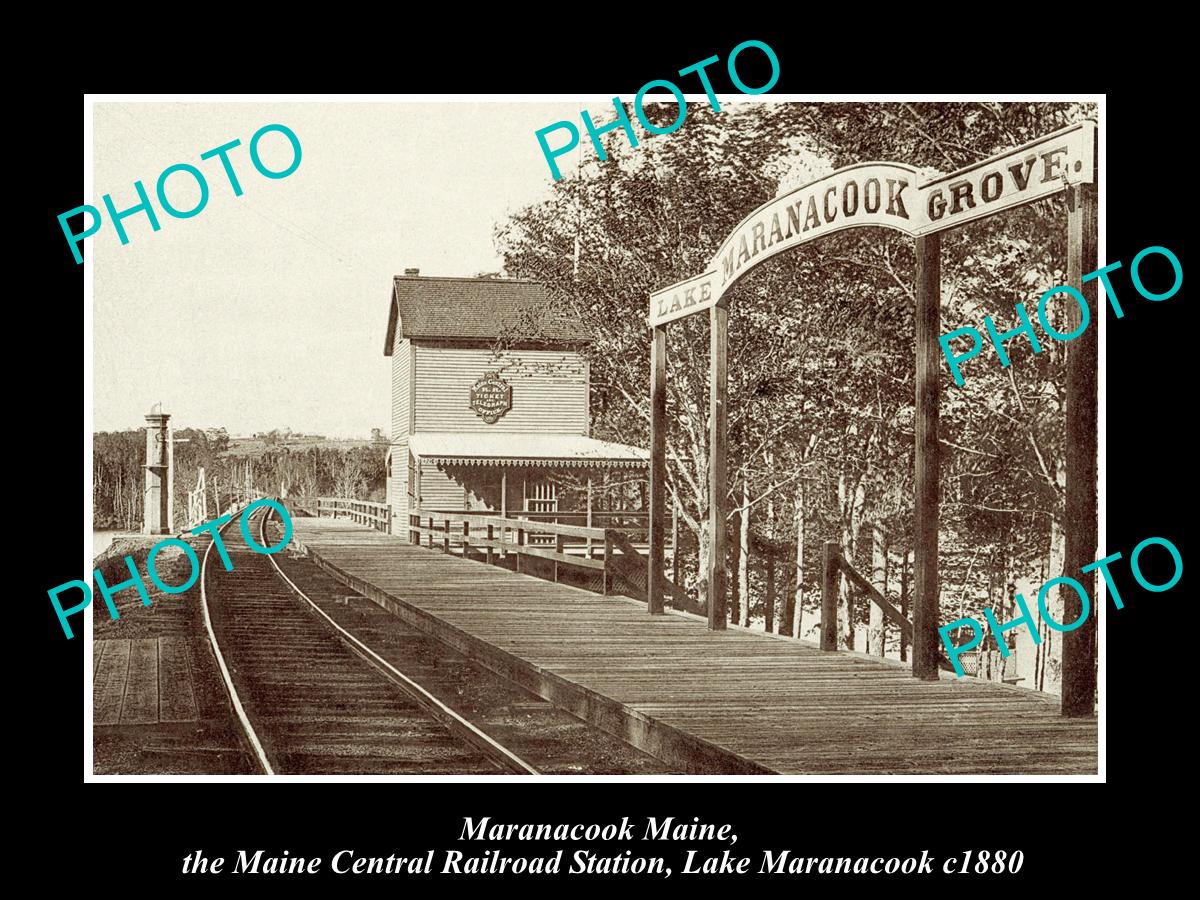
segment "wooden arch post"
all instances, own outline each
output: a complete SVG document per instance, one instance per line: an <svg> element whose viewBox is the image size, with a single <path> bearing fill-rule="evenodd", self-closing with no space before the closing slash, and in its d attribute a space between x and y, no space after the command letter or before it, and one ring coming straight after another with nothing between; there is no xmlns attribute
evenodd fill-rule
<svg viewBox="0 0 1200 900"><path fill-rule="evenodd" d="M1076 185L1068 189L1068 263L1067 284L1082 292L1094 319L1083 332L1067 346L1064 453L1066 473L1064 516L1066 539L1063 574L1078 579L1091 599L1096 597L1094 572L1082 573L1082 568L1096 559L1098 536L1097 507L1097 397L1099 321L1105 312L1099 306L1095 279L1083 284L1081 277L1097 268L1097 201L1095 182ZM1094 599L1088 617L1076 631L1064 635L1061 714L1072 717L1094 715L1097 680L1096 666L1098 611ZM1060 590L1063 601L1063 623L1076 622L1083 612L1081 598L1073 590ZM1082 315L1077 303L1069 303L1068 333L1075 331L1081 325Z"/></svg>
<svg viewBox="0 0 1200 900"><path fill-rule="evenodd" d="M712 630L726 629L726 602L727 588L726 559L728 418L727 413L728 379L727 351L728 337L728 309L726 304L720 303L710 307L710 391L709 496L708 626ZM750 602L747 596L742 602Z"/></svg>
<svg viewBox="0 0 1200 900"><path fill-rule="evenodd" d="M661 326L653 328L651 352L651 437L650 460L650 501L647 594L648 611L652 614L663 614L665 520L666 442L666 328Z"/></svg>
<svg viewBox="0 0 1200 900"><path fill-rule="evenodd" d="M915 238L915 341L916 345L914 483L914 563L912 672L915 677L925 680L938 680L938 629L939 625L938 556L940 461L938 432L940 405L940 352L938 342L940 330L940 232Z"/></svg>

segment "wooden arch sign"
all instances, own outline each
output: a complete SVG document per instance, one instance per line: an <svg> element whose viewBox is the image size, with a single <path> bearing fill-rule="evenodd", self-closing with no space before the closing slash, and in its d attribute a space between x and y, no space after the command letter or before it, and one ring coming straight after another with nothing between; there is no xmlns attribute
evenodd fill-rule
<svg viewBox="0 0 1200 900"><path fill-rule="evenodd" d="M664 571L666 448L666 324L706 310L711 320L708 616L711 629L725 628L725 523L727 515L727 293L742 276L764 261L807 242L844 229L873 226L894 229L914 238L916 253L916 425L913 672L918 678L937 679L939 610L937 585L939 348L940 316L940 231L1068 191L1068 280L1096 308L1095 280L1084 284L1080 276L1096 267L1096 124L1086 120L948 174L925 173L903 163L875 162L852 165L778 196L749 213L723 242L701 274L651 293L648 323L653 330L651 362L651 507L649 545L648 606L651 613L661 613ZM1074 573L1093 559L1096 548L1096 328L1069 344L1067 365L1066 518L1067 544L1065 570ZM1090 714L1095 683L1095 615L1064 646L1063 711L1069 714ZM1065 621L1074 620L1068 605Z"/></svg>
<svg viewBox="0 0 1200 900"><path fill-rule="evenodd" d="M849 228L872 226L890 228L913 237L944 230L1058 193L1075 184L1092 184L1095 179L1095 124L1085 121L948 175L924 177L917 169L898 163L866 163L850 166L790 191L766 203L747 215L718 249L704 273L652 293L648 323L653 327L708 309L719 302L738 279L765 260L807 242Z"/></svg>

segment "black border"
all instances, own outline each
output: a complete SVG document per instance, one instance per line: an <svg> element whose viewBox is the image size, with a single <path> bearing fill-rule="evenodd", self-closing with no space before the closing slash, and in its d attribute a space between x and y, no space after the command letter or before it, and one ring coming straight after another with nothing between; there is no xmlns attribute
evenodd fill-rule
<svg viewBox="0 0 1200 900"><path fill-rule="evenodd" d="M82 92L62 84L39 96L31 113L39 137L32 157L37 176L24 181L33 215L20 217L37 259L9 335L21 361L13 365L14 428L35 429L18 487L9 559L20 573L14 599L22 614L9 641L27 654L12 685L23 712L18 729L35 777L13 776L33 794L31 832L50 861L91 831L91 865L52 877L113 885L184 886L178 867L185 853L201 848L220 855L242 846L321 856L345 847L380 854L454 844L466 814L508 821L586 822L671 815L733 824L746 851L776 846L821 855L901 855L926 849L940 858L972 848L1024 848L1023 887L1083 875L1073 861L1096 851L1095 835L1119 838L1122 851L1091 870L1135 873L1138 855L1153 848L1155 813L1144 807L1188 765L1177 736L1189 724L1175 695L1191 684L1179 669L1189 656L1186 577L1169 593L1149 596L1123 575L1124 611L1109 609L1106 629L1107 787L1047 783L929 784L632 783L528 785L310 785L236 790L217 785L81 784L82 641L64 642L44 593L78 565L78 442L82 379L81 270L66 251L55 215L81 203ZM617 33L586 40L572 28L554 38L505 39L473 48L406 34L396 51L339 75L337 90L384 89L408 92L601 92L630 97L642 83L756 36L776 48L783 73L774 92L946 90L946 81L830 71L829 56L844 52L836 37L745 28L745 34L645 43ZM1125 552L1150 534L1172 539L1185 558L1189 393L1184 371L1186 289L1162 304L1143 301L1118 282L1127 315L1120 322L1107 313L1107 528L1101 539L1108 552ZM1124 90L1107 94L1105 171L1106 261L1127 261L1148 244L1170 247L1187 269L1182 212L1192 207L1187 145L1158 126L1177 117L1176 99L1149 82L1139 90L1123 69ZM292 82L278 84L234 70L186 74L154 90L332 90L329 76L309 54ZM1118 75L1084 78L1076 67L1050 83L1042 60L1030 60L1021 85L1008 78L954 80L955 91L1102 92ZM1016 835L1013 810L1028 801L1046 805L1045 835ZM95 90L145 89L132 75L117 87L108 76L88 80ZM631 878L586 882L607 891ZM887 25L872 43L887 54ZM586 884L558 879L550 889ZM787 891L791 879L778 875L773 882ZM355 878L338 882L352 887L373 879ZM302 879L285 876L287 890Z"/></svg>

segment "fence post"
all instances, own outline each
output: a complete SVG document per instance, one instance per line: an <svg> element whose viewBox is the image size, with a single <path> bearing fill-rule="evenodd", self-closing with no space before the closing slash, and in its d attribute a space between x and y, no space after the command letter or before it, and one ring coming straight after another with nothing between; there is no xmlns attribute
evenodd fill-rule
<svg viewBox="0 0 1200 900"><path fill-rule="evenodd" d="M469 521L463 521L463 538L461 552L464 559L469 558Z"/></svg>
<svg viewBox="0 0 1200 900"><path fill-rule="evenodd" d="M837 649L837 626L838 560L841 550L835 542L824 542L822 554L822 606L821 629L821 650L830 651Z"/></svg>
<svg viewBox="0 0 1200 900"><path fill-rule="evenodd" d="M486 561L489 565L493 564L494 558L494 553L492 543L491 543L494 539L494 525L490 523L487 526L487 539L489 543L486 549Z"/></svg>
<svg viewBox="0 0 1200 900"><path fill-rule="evenodd" d="M558 554L564 554L564 537L561 533L556 535L555 542L555 552ZM559 559L554 559L554 580L557 584L559 575Z"/></svg>
<svg viewBox="0 0 1200 900"><path fill-rule="evenodd" d="M434 521L432 516L428 516L428 548L433 550L433 537Z"/></svg>
<svg viewBox="0 0 1200 900"><path fill-rule="evenodd" d="M450 520L448 519L444 519L443 541L443 549L445 553L450 554Z"/></svg>
<svg viewBox="0 0 1200 900"><path fill-rule="evenodd" d="M521 549L525 543L525 533L523 528L517 527L517 534L516 567L516 572L521 572L521 562L522 554Z"/></svg>
<svg viewBox="0 0 1200 900"><path fill-rule="evenodd" d="M602 578L602 591L603 595L608 596L610 585L609 569L613 553L613 547L612 534L609 529L605 529L604 556L604 566Z"/></svg>

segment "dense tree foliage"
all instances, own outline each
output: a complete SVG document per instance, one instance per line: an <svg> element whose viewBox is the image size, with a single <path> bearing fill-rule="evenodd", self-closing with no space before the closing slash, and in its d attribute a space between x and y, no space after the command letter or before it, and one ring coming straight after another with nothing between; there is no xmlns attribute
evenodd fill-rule
<svg viewBox="0 0 1200 900"><path fill-rule="evenodd" d="M229 505L234 490L244 484L248 473L253 487L278 496L285 490L292 497L338 496L380 501L384 500L386 443L350 447L290 445L277 438L257 442L251 450L231 450L228 436L221 430L207 433L201 430L183 429L174 432L174 497L176 528L185 525L188 491L196 487L198 467L204 467L210 514ZM103 432L93 435L93 528L135 530L142 526L146 431Z"/></svg>
<svg viewBox="0 0 1200 900"><path fill-rule="evenodd" d="M836 540L863 573L872 571L872 529L886 533L894 594L911 535L914 391L914 256L911 239L873 227L837 233L763 262L735 286L730 297L730 405L731 577L736 615L743 621L778 622L780 631L807 630L815 616L799 622L804 606L816 607L820 543ZM649 334L645 321L650 292L701 272L719 245L749 211L785 190L851 163L891 159L934 171L950 171L1044 134L1094 112L1073 104L748 104L713 113L690 106L685 125L671 136L645 139L635 151L610 136L607 161L592 160L558 183L551 198L516 213L496 231L508 273L545 281L555 310L583 321L597 338L590 349L595 435L647 445ZM1010 604L1014 586L1038 583L1061 570L1062 458L1064 344L1047 343L1039 355L1020 339L1009 343L1013 365L1004 369L987 353L965 367L962 388L943 370L942 441L941 602L945 618ZM1047 200L944 233L942 254L943 331L992 316L1003 329L1016 323L1012 305L1035 297L1065 277L1065 208L1060 200ZM669 491L702 558L707 525L708 317L696 316L669 326ZM767 609L763 559L773 559L782 581ZM703 558L689 561L689 587L703 597ZM866 612L861 604L852 616L843 609L842 640ZM668 124L676 111L650 108Z"/></svg>

